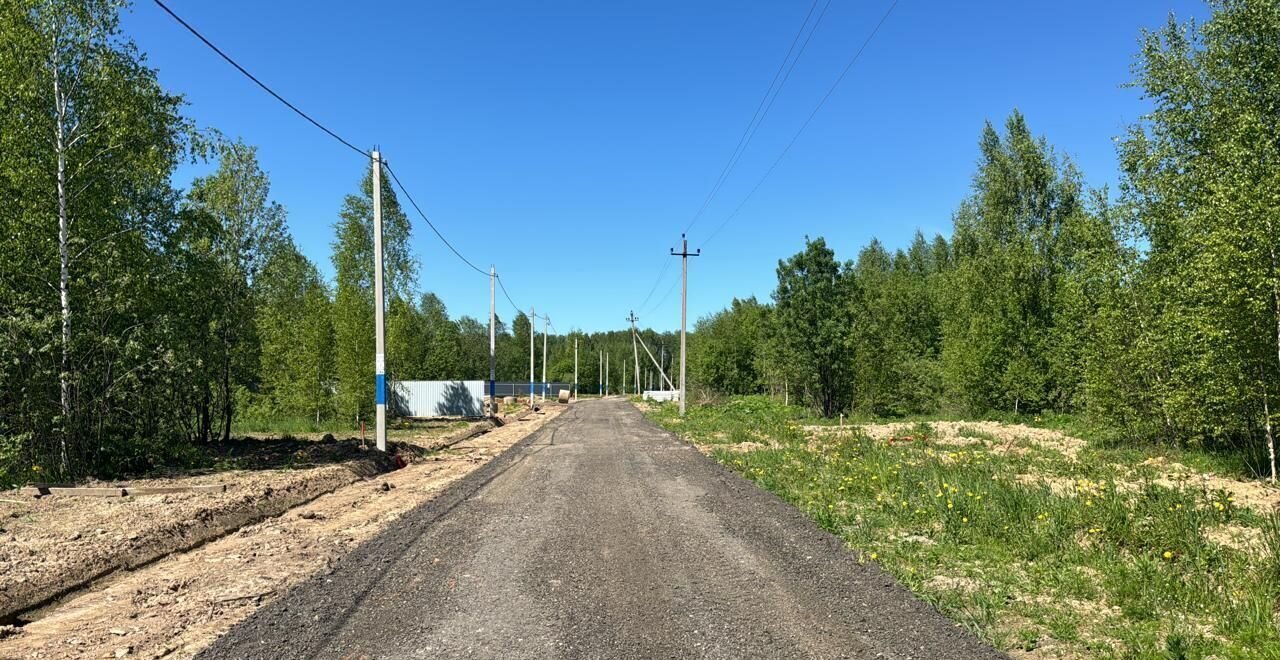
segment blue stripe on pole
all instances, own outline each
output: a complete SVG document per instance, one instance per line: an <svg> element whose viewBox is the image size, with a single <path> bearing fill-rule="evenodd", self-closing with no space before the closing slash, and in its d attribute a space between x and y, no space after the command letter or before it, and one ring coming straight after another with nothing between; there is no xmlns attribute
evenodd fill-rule
<svg viewBox="0 0 1280 660"><path fill-rule="evenodd" d="M375 401L376 405L385 405L386 401L386 379L385 374L376 374L376 390Z"/></svg>

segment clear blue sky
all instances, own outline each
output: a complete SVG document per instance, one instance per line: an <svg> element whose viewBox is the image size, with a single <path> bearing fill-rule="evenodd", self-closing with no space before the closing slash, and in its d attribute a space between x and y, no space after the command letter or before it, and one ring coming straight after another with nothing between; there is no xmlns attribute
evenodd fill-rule
<svg viewBox="0 0 1280 660"><path fill-rule="evenodd" d="M378 145L422 206L465 255L482 266L495 263L517 303L549 312L558 331L620 329L629 310L636 307L643 326L679 327L678 264L673 262L646 306L640 305L711 187L811 5L809 0L751 2L667 0L524 2L274 2L170 0L171 7L278 92L360 146ZM1116 182L1114 139L1146 110L1138 91L1126 87L1141 28L1160 26L1172 10L1181 18L1206 15L1202 2L1189 0L1034 2L1011 0L971 3L902 0L868 49L798 142L737 218L690 263L690 322L742 296L770 297L777 260L802 249L804 236L824 236L844 259L875 236L892 248L904 246L916 229L949 234L951 214L968 190L982 124L1022 109L1032 128L1077 162L1093 186ZM147 1L139 1L122 23L169 89L186 95L193 120L256 145L299 246L330 276L329 243L342 196L355 189L368 164L276 103ZM732 176L690 234L691 247L698 247L754 186L888 6L888 1L834 0L798 65ZM453 314L488 315L488 280L463 266L415 218L413 248L420 262L419 288L438 292ZM178 173L181 186L203 168L189 166ZM509 322L513 309L500 301L499 314Z"/></svg>

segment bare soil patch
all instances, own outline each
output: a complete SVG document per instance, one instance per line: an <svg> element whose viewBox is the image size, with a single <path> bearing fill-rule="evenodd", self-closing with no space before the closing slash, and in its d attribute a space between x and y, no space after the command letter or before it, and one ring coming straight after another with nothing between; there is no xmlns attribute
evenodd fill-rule
<svg viewBox="0 0 1280 660"><path fill-rule="evenodd" d="M359 439L337 440L330 436L313 441L294 438L240 439L210 447L221 465L240 468L111 482L88 482L78 485L91 487L172 488L220 484L227 486L223 493L183 492L125 497L89 497L57 495L34 498L27 489L4 492L0 500L0 622L112 572L137 567L175 551L187 549L264 518L274 516L342 486L394 470L448 440L443 432L458 425L438 424L392 445L390 453L375 452ZM489 422L470 423L461 433L488 426Z"/></svg>
<svg viewBox="0 0 1280 660"><path fill-rule="evenodd" d="M1019 424L1009 424L991 421L937 421L928 423L935 434L926 441L937 444L955 446L992 445L1010 446L1020 441L1042 449L1058 452L1073 460L1080 450L1086 446L1086 441L1058 431ZM842 427L818 425L804 425L803 430L812 435L846 432L860 430L872 439L889 442L898 441L914 441L918 439L913 435L917 427L916 423L902 422L898 423L850 425Z"/></svg>
<svg viewBox="0 0 1280 660"><path fill-rule="evenodd" d="M278 516L262 520L188 551L172 554L134 571L116 574L42 612L42 617L16 629L11 636L0 639L0 658L99 658L103 657L188 658L265 603L281 596L289 587L318 572L327 571L334 560L392 523L407 511L434 497L441 489L486 462L565 410L549 406L546 412L463 441L397 471L349 483ZM83 518L83 525L101 525L102 519Z"/></svg>

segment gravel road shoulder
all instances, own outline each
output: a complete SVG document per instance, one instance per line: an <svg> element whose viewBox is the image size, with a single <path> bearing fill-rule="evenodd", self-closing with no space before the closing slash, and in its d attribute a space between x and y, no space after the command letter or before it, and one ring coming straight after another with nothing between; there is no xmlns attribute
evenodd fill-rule
<svg viewBox="0 0 1280 660"><path fill-rule="evenodd" d="M134 571L117 573L51 607L29 624L0 630L0 658L190 657L238 622L287 592L289 587L331 567L335 561L419 505L437 496L451 483L483 465L562 412L554 407L547 414L507 425L465 441L397 471L354 482L277 516L242 528L229 535L186 552L176 553Z"/></svg>

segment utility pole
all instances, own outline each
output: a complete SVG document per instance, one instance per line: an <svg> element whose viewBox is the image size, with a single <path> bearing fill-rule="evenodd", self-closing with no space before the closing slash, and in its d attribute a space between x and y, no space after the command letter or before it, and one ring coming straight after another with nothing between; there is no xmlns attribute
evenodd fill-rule
<svg viewBox="0 0 1280 660"><path fill-rule="evenodd" d="M547 340L549 320L549 316L544 316L544 338L542 358L542 400L546 401L546 391L548 387L546 374L547 358Z"/></svg>
<svg viewBox="0 0 1280 660"><path fill-rule="evenodd" d="M530 342L530 365L529 388L529 404L532 408L534 401L534 385L535 375L534 352L534 343L536 312L535 308L531 307L529 320Z"/></svg>
<svg viewBox="0 0 1280 660"><path fill-rule="evenodd" d="M372 162L373 229L375 320L375 398L376 418L375 433L377 450L386 451L386 398L384 304L383 258L381 195L381 160L379 151L375 150L371 152Z"/></svg>
<svg viewBox="0 0 1280 660"><path fill-rule="evenodd" d="M604 353L601 349L598 356L599 375L598 382L598 388L600 397L604 397Z"/></svg>
<svg viewBox="0 0 1280 660"><path fill-rule="evenodd" d="M499 410L496 391L496 268L491 264L491 271L490 292L491 296L490 305L489 344L490 351L489 360L489 387L491 414L496 418Z"/></svg>
<svg viewBox="0 0 1280 660"><path fill-rule="evenodd" d="M700 248L694 253L689 253L687 247L687 237L682 233L682 253L676 253L671 249L671 256L680 256L682 260L682 297L681 320L681 347L679 408L681 417L685 415L686 407L686 391L687 343L686 336L687 314L687 278L688 264L687 259L691 256L700 256Z"/></svg>
<svg viewBox="0 0 1280 660"><path fill-rule="evenodd" d="M638 358L637 336L636 323L639 319L632 310L627 320L631 322L631 329L633 337L633 356L635 363L635 378L636 394L640 393L641 386L640 365Z"/></svg>
<svg viewBox="0 0 1280 660"><path fill-rule="evenodd" d="M574 370L573 393L573 398L576 403L578 399L578 339L575 335L574 342Z"/></svg>
<svg viewBox="0 0 1280 660"><path fill-rule="evenodd" d="M622 386L622 393L625 397L627 393L627 382L626 378L627 368L627 362L624 357L624 363L622 372L623 378L621 388Z"/></svg>
<svg viewBox="0 0 1280 660"><path fill-rule="evenodd" d="M606 350L605 355L605 379L604 388L605 396L609 395L609 361L609 354Z"/></svg>

